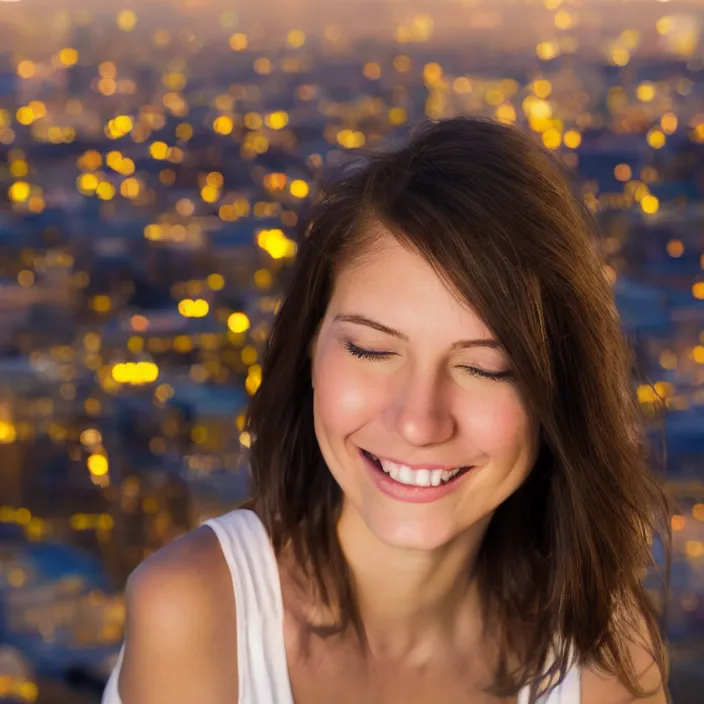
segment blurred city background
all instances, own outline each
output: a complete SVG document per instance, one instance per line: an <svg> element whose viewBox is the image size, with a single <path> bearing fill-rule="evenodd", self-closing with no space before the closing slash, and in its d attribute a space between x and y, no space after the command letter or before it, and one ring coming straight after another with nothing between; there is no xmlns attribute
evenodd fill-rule
<svg viewBox="0 0 704 704"><path fill-rule="evenodd" d="M704 35L703 0L144 0L87 3L83 0L0 0L0 701L96 703L116 654L125 620L122 593L126 577L144 557L211 515L227 511L247 495L247 446L242 414L261 377L259 359L281 291L281 277L296 256L296 224L314 196L321 169L342 162L352 150L399 139L418 120L465 114L488 115L522 127L579 173L581 194L601 222L610 278L629 335L637 347L643 378L634 381L639 399L651 412L654 458L664 457L669 486L678 504L672 519L675 543L670 610L672 690L676 704L704 702Z"/></svg>

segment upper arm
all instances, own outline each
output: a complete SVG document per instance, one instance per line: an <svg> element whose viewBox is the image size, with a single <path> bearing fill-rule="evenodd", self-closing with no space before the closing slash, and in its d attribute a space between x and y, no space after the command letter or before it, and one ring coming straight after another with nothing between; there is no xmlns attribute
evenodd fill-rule
<svg viewBox="0 0 704 704"><path fill-rule="evenodd" d="M118 684L122 704L190 704L196 700L216 703L237 701L236 627L234 597L230 575L215 535L209 527L201 527L154 553L129 576L126 591L127 614L125 633L125 649Z"/></svg>
<svg viewBox="0 0 704 704"><path fill-rule="evenodd" d="M653 693L645 698L635 699L618 679L591 668L586 668L582 671L581 698L582 704L669 704L666 692L666 684L651 652L651 643L644 626L641 632L628 639L628 649L640 687L647 692Z"/></svg>

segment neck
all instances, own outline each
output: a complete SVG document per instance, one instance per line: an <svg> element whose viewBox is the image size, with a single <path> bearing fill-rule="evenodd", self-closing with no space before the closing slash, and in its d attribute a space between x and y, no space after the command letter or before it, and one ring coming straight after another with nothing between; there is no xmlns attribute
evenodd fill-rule
<svg viewBox="0 0 704 704"><path fill-rule="evenodd" d="M338 526L339 540L354 581L358 605L364 626L369 654L379 661L400 661L419 664L447 649L458 646L458 638L474 641L479 633L479 603L474 569L477 555L488 521L473 527L446 544L432 551L401 549L384 544L372 533L354 509L343 509Z"/></svg>

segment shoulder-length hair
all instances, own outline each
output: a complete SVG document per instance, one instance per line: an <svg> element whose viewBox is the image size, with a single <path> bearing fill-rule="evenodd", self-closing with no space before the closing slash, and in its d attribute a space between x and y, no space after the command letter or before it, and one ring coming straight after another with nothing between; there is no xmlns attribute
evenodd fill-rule
<svg viewBox="0 0 704 704"><path fill-rule="evenodd" d="M568 170L554 157L517 128L483 118L457 118L419 124L404 145L350 163L325 184L304 225L290 284L275 319L263 365L262 382L251 403L247 424L252 436L251 463L255 502L278 554L288 545L324 604L336 607L338 632L351 626L363 638L354 585L337 539L336 525L341 510L342 492L324 463L314 431L309 347L325 313L338 270L370 250L378 223L423 257L460 297L472 306L509 353L523 396L540 421L542 440L538 459L526 482L496 510L482 544L476 567L485 620L499 643L501 655L491 690L503 697L530 683L533 698L546 676L557 684L575 661L616 675L635 696L643 696L624 634L646 632L665 682L668 662L658 623L658 611L641 582L652 562L650 546L655 532L670 550L669 506L658 477L650 471L648 446L635 389L633 355L622 330L611 287L604 270L595 220L573 188Z"/></svg>

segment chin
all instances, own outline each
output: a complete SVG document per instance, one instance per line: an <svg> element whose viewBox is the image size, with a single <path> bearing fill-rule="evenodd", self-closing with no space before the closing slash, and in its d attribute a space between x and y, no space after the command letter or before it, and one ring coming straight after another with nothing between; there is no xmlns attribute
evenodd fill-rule
<svg viewBox="0 0 704 704"><path fill-rule="evenodd" d="M384 515L367 516L363 515L364 520L370 530L380 542L389 547L403 550L426 551L432 551L442 548L463 532L460 528L448 524L446 515L444 519L433 511L422 511L424 515L413 517L393 516L390 511Z"/></svg>

